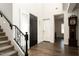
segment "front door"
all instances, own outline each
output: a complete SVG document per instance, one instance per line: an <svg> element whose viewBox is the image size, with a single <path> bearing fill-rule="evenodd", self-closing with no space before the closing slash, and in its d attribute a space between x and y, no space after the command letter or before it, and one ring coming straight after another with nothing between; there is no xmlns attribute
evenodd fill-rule
<svg viewBox="0 0 79 59"><path fill-rule="evenodd" d="M43 29L44 27L43 32L43 37L44 41L50 41L49 37L50 39L50 29L51 31L50 26L50 20L43 20L44 24L44 25Z"/></svg>

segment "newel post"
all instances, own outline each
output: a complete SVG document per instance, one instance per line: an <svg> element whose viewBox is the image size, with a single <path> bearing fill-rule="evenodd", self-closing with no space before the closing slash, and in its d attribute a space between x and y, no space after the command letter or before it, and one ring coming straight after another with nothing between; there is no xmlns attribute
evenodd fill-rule
<svg viewBox="0 0 79 59"><path fill-rule="evenodd" d="M28 42L27 44L28 39L28 35L27 31L25 35L26 45L26 51L25 56L28 56Z"/></svg>

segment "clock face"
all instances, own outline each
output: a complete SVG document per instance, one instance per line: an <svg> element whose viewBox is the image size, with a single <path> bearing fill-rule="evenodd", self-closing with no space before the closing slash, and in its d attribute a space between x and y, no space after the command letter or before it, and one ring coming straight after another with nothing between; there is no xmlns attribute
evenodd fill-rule
<svg viewBox="0 0 79 59"><path fill-rule="evenodd" d="M70 23L71 25L75 25L76 23L75 19L71 19L73 20L70 20Z"/></svg>

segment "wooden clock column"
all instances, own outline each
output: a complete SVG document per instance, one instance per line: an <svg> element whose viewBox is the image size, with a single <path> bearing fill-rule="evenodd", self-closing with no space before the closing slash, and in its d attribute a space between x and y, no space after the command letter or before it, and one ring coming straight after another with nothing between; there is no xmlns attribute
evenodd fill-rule
<svg viewBox="0 0 79 59"><path fill-rule="evenodd" d="M69 46L73 47L77 47L77 41L76 36L76 32L77 20L77 16L73 15L69 17Z"/></svg>

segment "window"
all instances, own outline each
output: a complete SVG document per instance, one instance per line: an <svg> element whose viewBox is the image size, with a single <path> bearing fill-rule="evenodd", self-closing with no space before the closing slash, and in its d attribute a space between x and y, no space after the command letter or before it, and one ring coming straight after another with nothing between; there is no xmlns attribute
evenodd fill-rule
<svg viewBox="0 0 79 59"><path fill-rule="evenodd" d="M64 33L64 24L61 24L61 33Z"/></svg>

